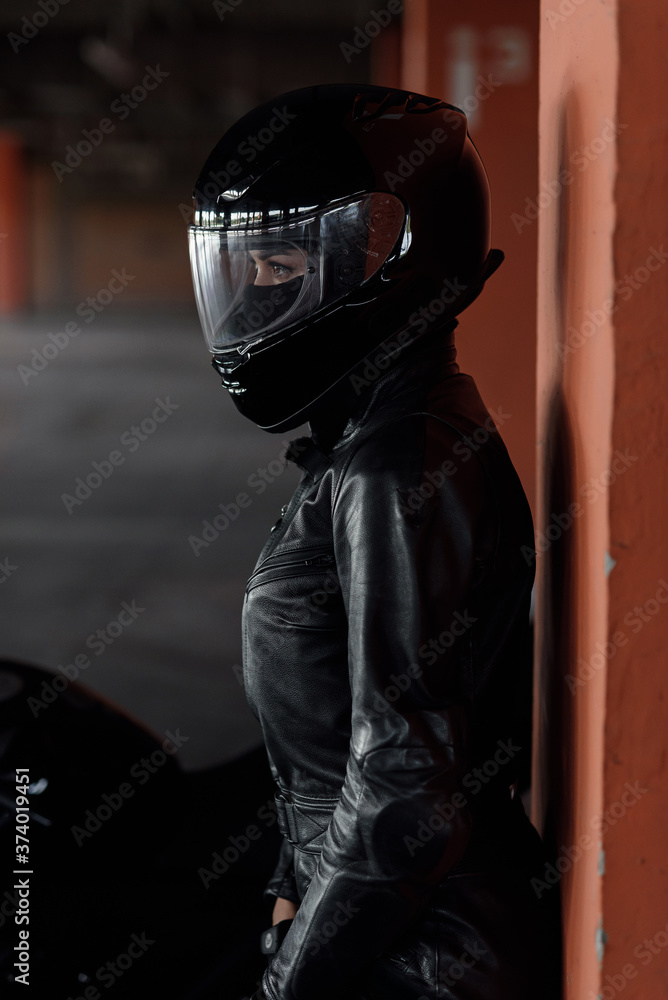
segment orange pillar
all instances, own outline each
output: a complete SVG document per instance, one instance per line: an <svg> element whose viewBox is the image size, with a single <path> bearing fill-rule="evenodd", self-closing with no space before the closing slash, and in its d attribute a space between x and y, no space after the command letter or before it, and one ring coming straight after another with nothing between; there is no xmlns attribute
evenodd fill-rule
<svg viewBox="0 0 668 1000"><path fill-rule="evenodd" d="M668 32L662 0L543 0L541 30L540 183L536 209L539 224L538 335L538 500L537 687L536 821L545 821L557 854L557 885L564 901L566 996L569 1000L622 997L626 1000L655 1000L665 996L668 979L668 882L665 875L667 737L665 651L668 641L668 567L665 525L667 392L665 318L668 306L662 242L668 205L665 165L668 132L662 86Z"/></svg>
<svg viewBox="0 0 668 1000"><path fill-rule="evenodd" d="M19 137L9 132L0 132L0 313L9 313L26 304L27 284L25 249L26 228L25 181L25 170L22 143Z"/></svg>
<svg viewBox="0 0 668 1000"><path fill-rule="evenodd" d="M614 222L616 47L615 23L607 6L573 3L570 15L551 16L551 4L545 0L541 32L540 183L536 204L539 232L537 412L539 480L537 531L538 564L535 728L537 733L534 820L554 847L560 874L550 892L561 892L564 907L566 996L575 1000L597 996L599 963L604 947L602 920L602 845L597 823L603 808L601 780L605 715L605 670L589 669L598 662L599 644L607 642L607 553L609 532L606 490L596 489L609 464L613 366L612 320L604 305L613 296L614 278L611 245Z"/></svg>

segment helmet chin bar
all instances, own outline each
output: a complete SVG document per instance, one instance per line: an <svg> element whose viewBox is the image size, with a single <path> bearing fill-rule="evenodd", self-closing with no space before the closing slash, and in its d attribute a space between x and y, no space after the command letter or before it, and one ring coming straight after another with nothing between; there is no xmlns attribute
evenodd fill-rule
<svg viewBox="0 0 668 1000"><path fill-rule="evenodd" d="M428 324L423 320L416 320L421 300L435 302L433 287L423 284L417 297L407 293L400 312L389 307L378 309L382 302L374 297L345 302L334 312L323 312L309 321L297 324L287 341L276 337L215 354L212 363L239 411L263 430L273 433L283 433L310 419L313 411L342 390L342 385L386 349L391 368L413 343L433 334L452 332L458 324L457 316L472 304L481 292L487 279L502 264L504 253L492 248L475 278L469 281L457 298ZM352 344L336 335L351 325L361 306L368 336L365 341ZM316 341L339 345L330 370L317 365L310 346ZM265 400L274 396L270 412L265 412ZM291 392L275 392L277 387L290 386ZM286 348L291 351L290 363L284 364ZM239 371L246 362L250 362L247 368Z"/></svg>
<svg viewBox="0 0 668 1000"><path fill-rule="evenodd" d="M380 273L377 278L351 294L348 299L337 303L335 307L327 311L324 310L306 320L302 319L281 334L234 347L224 351L217 351L213 354L211 363L214 368L223 378L223 385L228 388L239 383L230 383L225 377L253 359L283 342L287 338L310 328L324 318L343 311L346 315L348 310L367 306L377 300L377 281L392 281ZM241 394L246 390L238 388L235 393Z"/></svg>

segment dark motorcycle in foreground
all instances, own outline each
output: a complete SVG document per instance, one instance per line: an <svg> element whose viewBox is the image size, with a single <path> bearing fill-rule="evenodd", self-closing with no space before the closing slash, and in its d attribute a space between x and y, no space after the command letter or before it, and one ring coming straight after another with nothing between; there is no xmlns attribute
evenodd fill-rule
<svg viewBox="0 0 668 1000"><path fill-rule="evenodd" d="M262 891L272 872L279 844L272 781L263 749L254 750L229 763L196 773L184 773L178 763L179 731L155 735L83 686L38 667L0 660L0 993L42 1000L137 1000L148 996L187 1000L237 1000L253 991L268 961L259 950L260 933L272 922L269 904L262 903Z"/></svg>

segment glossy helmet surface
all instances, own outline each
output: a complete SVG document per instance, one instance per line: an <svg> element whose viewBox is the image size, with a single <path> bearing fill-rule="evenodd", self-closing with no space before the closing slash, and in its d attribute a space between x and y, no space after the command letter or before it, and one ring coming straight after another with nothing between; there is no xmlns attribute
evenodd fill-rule
<svg viewBox="0 0 668 1000"><path fill-rule="evenodd" d="M464 112L435 98L374 86L330 85L302 89L282 95L248 113L223 136L205 163L194 189L194 219L189 231L194 282L199 313L214 363L240 412L266 430L278 432L295 427L377 346L402 332L404 343L450 320L473 301L504 256L490 249L490 203L488 182L480 156L468 134Z"/></svg>

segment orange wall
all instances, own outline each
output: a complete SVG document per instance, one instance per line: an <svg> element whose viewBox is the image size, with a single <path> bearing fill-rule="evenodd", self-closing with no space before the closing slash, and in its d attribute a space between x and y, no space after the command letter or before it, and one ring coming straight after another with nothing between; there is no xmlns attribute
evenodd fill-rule
<svg viewBox="0 0 668 1000"><path fill-rule="evenodd" d="M660 252L667 211L665 162L668 133L661 80L668 38L664 5L657 0L543 1L541 26L540 185L545 194L539 222L538 335L538 529L542 536L537 603L538 721L535 812L563 861L566 997L573 1000L595 997L658 1000L668 989L668 895L665 875L667 738L665 656L668 635L666 542L664 524L666 396L666 282Z"/></svg>
<svg viewBox="0 0 668 1000"><path fill-rule="evenodd" d="M668 491L668 337L668 265L666 232L668 216L668 115L666 111L666 53L668 49L668 22L664 0L620 0L618 13L619 61L618 120L629 125L618 138L615 196L617 215L612 251L618 288L614 335L616 368L611 448L637 457L628 474L619 477L610 487L610 551L617 564L609 576L609 635L622 630L630 640L608 661L603 783L606 807L620 800L626 782L639 782L646 792L623 821L611 826L604 842L606 867L603 889L603 922L607 937L603 971L606 986L612 979L626 1000L656 1000L668 996L668 880L666 873L668 834L668 697L666 677L668 638L668 549L666 506Z"/></svg>
<svg viewBox="0 0 668 1000"><path fill-rule="evenodd" d="M551 0L544 0L541 33L539 188L545 193L539 223L537 411L539 480L538 533L536 752L534 822L546 825L546 835L564 869L560 887L564 906L566 997L579 1000L596 994L604 942L602 930L602 840L596 825L603 808L602 772L605 711L605 669L586 670L608 638L606 555L609 535L607 489L597 488L610 465L613 364L612 323L603 305L613 296L614 277L611 244L614 222L613 190L616 161L615 133L605 122L616 118L616 28L610 7L586 1L555 20Z"/></svg>
<svg viewBox="0 0 668 1000"><path fill-rule="evenodd" d="M509 0L500 7L497 0L479 0L474 5L464 0L413 0L405 6L402 34L401 86L461 105L469 115L469 130L487 168L492 192L492 241L507 257L476 303L461 316L457 337L459 366L474 376L489 409L500 416L499 425L532 506L535 501L535 319L537 227L535 221L518 222L527 200L535 197L537 185L537 75L538 11L532 0ZM375 83L395 83L376 76Z"/></svg>

